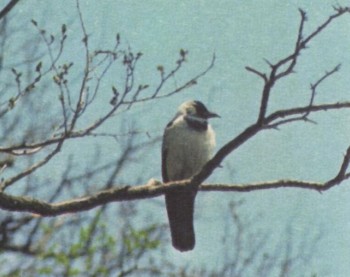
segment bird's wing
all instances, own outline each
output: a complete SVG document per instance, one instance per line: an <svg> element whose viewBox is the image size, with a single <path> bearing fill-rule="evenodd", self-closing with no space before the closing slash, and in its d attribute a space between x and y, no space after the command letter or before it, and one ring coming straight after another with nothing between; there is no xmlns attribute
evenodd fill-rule
<svg viewBox="0 0 350 277"><path fill-rule="evenodd" d="M167 170L167 158L168 154L167 137L167 133L169 129L173 124L177 117L176 115L167 125L164 132L163 136L162 151L162 174L163 182L167 182L170 181L169 178Z"/></svg>
<svg viewBox="0 0 350 277"><path fill-rule="evenodd" d="M167 155L168 151L165 146L164 148L164 144L163 142L162 153L162 174L163 182L168 182L169 180L167 172L166 163Z"/></svg>

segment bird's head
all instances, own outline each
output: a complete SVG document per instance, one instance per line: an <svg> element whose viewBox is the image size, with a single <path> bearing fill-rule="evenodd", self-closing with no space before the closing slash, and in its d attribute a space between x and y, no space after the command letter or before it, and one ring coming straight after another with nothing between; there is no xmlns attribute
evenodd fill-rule
<svg viewBox="0 0 350 277"><path fill-rule="evenodd" d="M178 112L181 114L200 118L202 119L206 119L216 117L221 117L217 114L209 111L202 102L198 101L190 100L191 101L187 101L180 105Z"/></svg>

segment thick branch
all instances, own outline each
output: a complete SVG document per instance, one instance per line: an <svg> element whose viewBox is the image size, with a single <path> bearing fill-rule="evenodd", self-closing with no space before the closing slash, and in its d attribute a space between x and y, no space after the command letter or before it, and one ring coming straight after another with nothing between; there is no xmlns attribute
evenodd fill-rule
<svg viewBox="0 0 350 277"><path fill-rule="evenodd" d="M25 211L42 215L43 216L51 216L88 210L109 202L118 201L126 201L149 198L158 196L171 189L168 185L161 186L159 182L152 180L150 182L144 185L133 187L127 186L115 188L99 192L91 196L84 197L69 201L53 204L27 197L16 197L4 193L0 193L0 208L13 211ZM175 187L183 186L189 183L187 182L177 182Z"/></svg>
<svg viewBox="0 0 350 277"><path fill-rule="evenodd" d="M261 126L257 123L250 126L235 138L223 146L216 154L202 169L199 173L192 178L192 185L197 186L202 183L205 179L209 177L217 167L219 167L224 158L256 134L261 130L262 130Z"/></svg>
<svg viewBox="0 0 350 277"><path fill-rule="evenodd" d="M217 153L203 168L200 173L193 177L193 185L197 185L203 182L207 178L211 175L215 168L219 167L223 160L236 149L255 135L260 131L265 129L268 124L278 119L285 118L289 116L298 115L307 113L323 111L339 109L346 108L350 108L350 102L344 102L340 103L328 104L300 107L277 111L268 116L263 122L261 126L259 122L250 126L235 138L223 146Z"/></svg>
<svg viewBox="0 0 350 277"><path fill-rule="evenodd" d="M223 147L212 160L207 163L200 172L191 179L163 184L153 179L148 182L147 184L133 187L127 186L105 190L92 195L68 201L53 204L27 197L20 197L12 196L0 191L0 208L7 210L14 211L29 212L39 214L43 216L54 216L67 213L71 213L85 211L110 202L135 200L156 197L177 188L192 185L198 186L198 189L202 191L228 191L247 192L255 190L292 187L295 188L312 189L320 192L327 190L334 186L339 184L345 180L350 178L350 173L347 173L350 161L350 146L347 150L339 171L335 177L324 183L319 183L294 180L283 180L268 182L248 184L217 184L199 185L201 181L208 177L224 158L229 150L236 148L261 129L258 125L252 125L235 139Z"/></svg>
<svg viewBox="0 0 350 277"><path fill-rule="evenodd" d="M266 115L267 111L268 102L269 102L270 93L275 81L275 70L274 68L271 72L270 76L268 81L266 81L263 89L261 101L260 106L259 114L257 123L261 126L262 125Z"/></svg>
<svg viewBox="0 0 350 277"><path fill-rule="evenodd" d="M348 148L338 173L331 179L323 183L308 182L295 180L282 180L269 182L248 184L232 184L208 185L202 184L222 162L228 155L262 130L274 126L304 118L313 112L350 108L350 102L346 102L318 105L313 104L316 87L329 76L338 71L338 67L327 73L313 85L311 99L307 106L275 111L267 115L267 109L271 90L276 81L292 73L300 51L335 18L350 10L339 8L336 15L332 16L316 30L303 40L302 35L304 23L306 19L305 14L301 12L302 17L294 52L290 55L275 64L270 64L271 70L269 74L265 74L248 66L246 69L260 77L265 81L261 99L258 119L255 123L248 127L240 134L223 146L209 162L203 167L201 171L190 179L166 184L153 180L143 185L131 187L125 186L106 190L98 192L93 195L54 204L26 197L15 197L0 191L0 208L13 211L25 211L47 216L51 216L88 210L110 202L121 201L128 201L149 198L159 196L174 189L185 186L194 186L203 191L231 191L248 192L254 190L288 187L293 187L323 191L328 189L350 178L348 170L350 161L350 147ZM73 128L80 115L80 102L82 102L85 80L81 86L78 102L69 130L60 137L54 137L43 142L30 145L22 145L6 148L0 148L0 152L11 153L15 151L32 149L62 142L66 139L88 135L105 121L113 115L119 105L129 104L125 98L132 88L127 78L124 95L117 105L112 108L105 116L80 132L74 132ZM162 97L166 97L178 92L195 83L197 79L204 75L212 68L215 59L214 55L211 65L206 70L170 93L158 95L159 89L156 89L156 93L148 97L142 98L132 98L133 103L151 100ZM29 169L15 178L3 184L4 187L29 174L34 170L42 165L40 162L34 169ZM85 30L83 30L84 36L84 43L86 47L88 42ZM85 73L85 79L89 74L87 63ZM169 73L174 74L177 69ZM131 80L133 83L133 76L130 75ZM43 160L43 165L47 161ZM138 90L135 95L138 96Z"/></svg>
<svg viewBox="0 0 350 277"><path fill-rule="evenodd" d="M146 184L133 187L127 186L109 189L97 193L93 195L80 198L68 201L55 203L53 204L27 197L15 197L4 193L0 193L0 207L5 210L27 212L38 214L42 216L55 216L63 214L79 212L89 210L107 203L145 199L159 196L174 189L187 186L191 183L191 180L178 181L164 184L158 181L152 179ZM244 192L248 192L256 190L274 189L281 188L298 188L315 190L319 192L327 190L345 180L337 176L337 177L325 183L310 182L295 180L284 180L247 184L203 184L199 186L199 191L207 191L225 192L229 191ZM350 155L349 149L346 158L349 163ZM349 178L349 175L344 175L345 178Z"/></svg>

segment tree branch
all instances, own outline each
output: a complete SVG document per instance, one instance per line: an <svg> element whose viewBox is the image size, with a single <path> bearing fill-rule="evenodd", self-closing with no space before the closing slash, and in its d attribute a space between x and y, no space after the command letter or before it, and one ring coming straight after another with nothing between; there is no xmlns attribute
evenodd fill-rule
<svg viewBox="0 0 350 277"><path fill-rule="evenodd" d="M10 12L19 1L20 0L11 0L0 12L0 20Z"/></svg>
<svg viewBox="0 0 350 277"><path fill-rule="evenodd" d="M27 212L38 214L42 216L55 216L68 213L74 213L89 210L107 203L146 199L156 197L168 192L182 187L186 187L192 184L191 179L166 183L164 184L152 178L147 184L135 186L121 186L101 191L93 195L67 201L55 203L50 203L27 197L18 197L9 195L3 192L0 193L0 207L5 210ZM245 184L203 184L198 187L199 191L206 191L225 192L229 191L242 192L249 192L257 190L275 189L282 188L297 188L315 190L319 192L325 191L349 178L350 174L346 174L345 172L349 165L350 159L350 146L343 160L341 169L336 177L324 183L311 182L296 180L281 180L257 183Z"/></svg>
<svg viewBox="0 0 350 277"><path fill-rule="evenodd" d="M110 202L115 202L136 200L150 198L159 196L174 189L182 187L187 187L197 183L203 176L210 175L206 170L211 170L208 165L216 163L215 157L204 166L201 172L190 179L166 183L164 184L156 180L152 179L146 184L132 187L130 186L120 186L106 190L101 191L93 195L58 203L53 204L27 197L20 197L12 196L0 191L0 208L13 211L25 211L35 213L44 216L54 216L67 213L71 213L85 211ZM199 191L210 191L225 192L229 191L244 192L248 192L256 190L284 188L289 187L315 190L319 192L325 191L336 185L337 185L350 178L350 173L347 172L350 162L350 145L345 155L339 171L335 177L324 183L311 182L296 180L282 180L266 182L246 184L203 184L198 186ZM242 133L246 136L251 133L246 131Z"/></svg>
<svg viewBox="0 0 350 277"><path fill-rule="evenodd" d="M341 102L318 105L314 104L316 89L323 81L339 70L339 66L326 73L311 86L311 97L307 106L297 107L277 111L267 114L267 108L272 87L277 80L292 73L297 61L300 51L334 19L349 11L349 8L338 8L336 14L331 16L313 32L303 40L302 34L307 15L301 11L301 20L293 53L275 64L270 64L271 69L268 75L250 67L245 68L264 80L264 86L262 92L258 117L256 123L249 126L237 136L223 146L209 162L203 167L201 171L190 179L163 184L153 179L146 184L135 186L120 186L101 191L92 195L62 202L52 203L26 197L15 197L0 191L0 208L13 211L25 211L47 216L51 216L88 210L110 202L121 201L128 201L156 197L177 188L188 186L194 186L203 191L229 191L246 192L257 190L290 187L316 190L322 192L350 178L348 170L350 161L350 145L347 150L337 174L329 180L323 183L310 182L297 180L284 180L247 184L202 184L222 162L225 158L259 132L283 124L298 120L307 120L308 115L315 112L350 108L350 102ZM60 150L60 145L67 139L86 136L96 129L112 116L120 105L125 105L129 106L135 103L166 97L178 92L193 84L210 70L214 64L215 54L211 63L207 69L171 92L164 94L158 94L164 82L176 73L179 69L181 64L185 61L186 51L180 51L181 58L178 62L178 66L173 69L168 75L164 75L163 67L158 69L161 73L161 85L156 88L153 94L142 98L138 98L138 93L141 89L135 91L131 100L126 99L127 94L132 90L134 81L133 70L139 55L135 57L131 51L124 53L124 66L126 66L126 76L124 92L121 93L121 100L100 118L89 126L79 131L73 130L81 113L83 94L90 71L89 50L87 49L86 55L85 74L81 85L77 103L68 132L63 133L41 142L30 145L21 145L0 148L0 152L12 154L20 150L34 149L58 143L57 149L41 161L25 171L3 182L3 188L30 174L35 170L43 165ZM79 1L77 3L84 36L83 41L86 48L88 47L87 35L79 8Z"/></svg>
<svg viewBox="0 0 350 277"><path fill-rule="evenodd" d="M288 116L304 114L313 112L317 112L324 111L348 108L350 108L350 102L339 102L337 103L325 104L309 106L299 107L289 109L281 110L274 112L267 117L266 116L265 123L267 124L271 123L276 120L282 118L288 117Z"/></svg>
<svg viewBox="0 0 350 277"><path fill-rule="evenodd" d="M260 77L263 78L265 83L262 92L262 97L261 97L259 113L257 123L262 125L266 114L270 95L272 88L276 82L280 79L289 75L294 72L294 69L297 63L300 54L302 50L306 48L308 43L314 38L322 32L332 21L346 13L350 12L350 7L339 7L335 9L336 13L330 16L324 23L320 25L309 35L303 40L303 33L305 21L307 20L306 14L303 10L299 10L301 18L298 31L298 35L295 43L295 47L293 53L282 59L275 64L269 63L271 68L270 73L268 78L266 74L260 72L257 70L250 67L246 67L247 70L254 73ZM284 69L285 65L288 68ZM335 72L336 71L340 68L336 68ZM330 73L333 74L334 72Z"/></svg>

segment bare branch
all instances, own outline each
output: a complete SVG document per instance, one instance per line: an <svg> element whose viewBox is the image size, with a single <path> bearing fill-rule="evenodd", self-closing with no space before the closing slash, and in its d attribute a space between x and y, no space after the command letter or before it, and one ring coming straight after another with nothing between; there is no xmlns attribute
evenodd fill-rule
<svg viewBox="0 0 350 277"><path fill-rule="evenodd" d="M281 110L271 113L265 120L265 124L269 124L274 121L278 119L287 117L288 116L305 114L315 112L326 111L331 110L346 109L350 108L350 102L337 102L339 103L326 104L309 106L299 107L289 109Z"/></svg>
<svg viewBox="0 0 350 277"><path fill-rule="evenodd" d="M314 123L316 123L308 118L308 117L311 112L315 112L314 105L315 95L316 97L316 91L319 85L328 78L335 73L339 71L340 67L340 64L339 64L330 71L326 71L324 75L320 78L313 84L310 85L311 94L309 102L309 109L304 112L306 113L293 114L299 116L290 118L283 119L291 115L285 115L281 117L284 118L280 120L272 123L275 119L271 120L270 122L271 117L269 115L266 119L264 123L267 129L268 128L277 128L281 125L286 124L297 121L301 121ZM337 108L341 109L340 108L337 104ZM345 107L340 107L343 108L347 108ZM288 110L283 110L286 111Z"/></svg>
<svg viewBox="0 0 350 277"><path fill-rule="evenodd" d="M13 9L16 4L18 4L19 0L11 0L0 12L0 20L5 16Z"/></svg>
<svg viewBox="0 0 350 277"><path fill-rule="evenodd" d="M349 169L350 159L350 146L349 146L344 157L343 162L338 173L336 177L327 182L325 186L327 187L327 188L340 183L344 180L350 178L350 173L347 173L348 167Z"/></svg>
<svg viewBox="0 0 350 277"><path fill-rule="evenodd" d="M0 191L4 190L9 186L13 184L19 180L31 174L35 171L49 162L60 150L64 141L63 138L58 144L55 149L44 158L42 160L31 166L25 170L10 178L1 182L0 185Z"/></svg>
<svg viewBox="0 0 350 277"><path fill-rule="evenodd" d="M303 40L303 33L305 21L307 20L306 14L303 10L299 10L301 18L297 37L293 53L282 59L274 64L270 64L271 70L268 78L267 75L256 70L250 67L246 67L247 70L254 73L260 77L264 79L265 83L264 87L262 91L262 95L260 105L259 114L257 122L261 125L263 124L266 114L271 90L275 83L280 79L287 76L292 73L293 73L299 56L301 51L306 48L308 43L314 38L322 32L332 21L347 12L349 12L349 8L337 8L335 14L331 15L328 19L309 35Z"/></svg>
<svg viewBox="0 0 350 277"><path fill-rule="evenodd" d="M275 80L276 69L274 66L271 71L270 76L266 82L265 80L265 84L262 93L262 97L261 97L259 113L257 123L260 125L262 125L267 111L268 101L269 103L270 92L274 84Z"/></svg>
<svg viewBox="0 0 350 277"><path fill-rule="evenodd" d="M302 41L303 46L306 46L312 39L323 31L332 21L345 14L346 13L350 13L350 7L342 7L338 6L340 7L334 7L334 10L337 12L329 17L324 23L317 27L318 28L314 31Z"/></svg>
<svg viewBox="0 0 350 277"><path fill-rule="evenodd" d="M140 54L134 55L130 47L124 51L117 50L119 43L119 36L114 51L106 50L96 51L93 57L89 48L88 37L78 0L77 6L83 38L85 60L84 71L75 105L68 96L68 101L73 113L69 123L64 98L61 102L63 114L64 131L57 131L50 138L30 144L25 143L8 147L1 147L0 152L14 155L20 153L34 153L51 145L56 145L55 149L47 155L40 161L11 178L3 181L0 193L0 208L15 211L27 211L44 216L51 216L88 210L114 201L128 201L156 197L177 188L184 186L196 186L201 191L229 191L246 192L257 190L291 187L315 190L319 192L324 191L342 182L350 177L348 170L350 161L350 146L347 150L339 170L335 176L326 182L321 183L296 180L282 180L248 184L202 184L222 162L231 153L261 131L298 120L311 121L307 116L315 112L350 108L350 102L330 103L319 105L314 103L317 88L329 77L339 70L339 65L327 72L311 86L311 94L308 106L296 107L290 109L278 110L268 114L268 106L271 92L275 83L282 78L292 73L296 64L300 53L314 37L323 31L332 20L349 11L346 7L336 9L336 14L331 16L304 40L303 35L304 25L306 21L306 14L300 9L300 23L294 49L292 53L275 64L270 63L270 71L267 75L247 65L246 70L256 75L264 80L257 121L245 129L236 137L224 145L208 163L203 167L201 171L190 179L163 184L153 179L146 184L135 186L124 186L112 187L112 181L121 168L124 161L123 155L109 181L105 186L105 190L83 197L56 203L51 203L26 197L17 197L5 193L4 189L19 180L29 175L49 161L52 157L58 153L63 142L69 139L87 136L106 136L117 137L107 133L96 134L95 130L116 113L119 108L129 109L133 104L171 96L193 85L214 66L215 54L207 68L189 80L167 93L161 93L164 83L176 74L186 60L187 51L181 50L179 59L176 66L166 74L163 67L157 66L161 77L159 85L147 96L140 96L142 90L146 89L149 85L141 85L134 87L136 82L134 73ZM122 65L125 71L125 78L120 92L113 86L113 91L115 99L111 108L104 113L101 117L80 130L74 130L79 118L96 97L102 79L112 64L119 56L123 57ZM93 73L97 68L103 72L97 77L96 85L91 98L87 97L87 85ZM66 93L69 97L69 89L64 83L58 82L62 98ZM52 66L47 70L55 70L55 65L60 55L61 49L55 57L51 52L51 60ZM14 71L18 84L21 93L19 72ZM100 60L92 60L99 55L106 55ZM61 33L65 33L66 28L63 24ZM38 63L36 70L42 74ZM123 154L128 155L128 147ZM47 41L48 49L50 54L49 41ZM61 73L57 70L57 77Z"/></svg>
<svg viewBox="0 0 350 277"><path fill-rule="evenodd" d="M263 73L262 73L255 69L251 67L247 66L245 68L246 70L255 74L262 78L265 81L263 82L267 82L268 80L267 76Z"/></svg>
<svg viewBox="0 0 350 277"><path fill-rule="evenodd" d="M107 203L114 202L137 200L151 198L159 196L174 189L191 185L191 179L167 183L163 184L157 180L151 179L147 184L135 186L121 186L98 192L93 195L62 202L52 204L28 197L16 197L0 192L0 208L13 211L25 211L30 212L44 216L54 216L62 214L79 212L89 210ZM203 184L199 186L199 191L208 191L225 192L229 191L242 192L248 192L258 190L284 188L298 188L315 190L319 192L327 190L345 180L339 176L343 176L341 171L337 177L327 182L323 183L310 182L294 180L282 180L248 184ZM343 164L344 168L349 165L350 155L349 148ZM345 176L349 178L350 173Z"/></svg>
<svg viewBox="0 0 350 277"><path fill-rule="evenodd" d="M79 96L78 100L77 101L74 113L70 123L69 132L71 132L74 128L81 113L84 108L84 96L86 88L86 84L88 80L90 71L89 72L90 66L90 53L88 45L88 37L85 25L80 7L79 2L79 0L76 0L76 4L78 12L80 24L83 33L83 37L82 41L84 45L85 53L85 66L84 73L80 87Z"/></svg>
<svg viewBox="0 0 350 277"><path fill-rule="evenodd" d="M223 192L227 191L244 192L248 192L258 190L272 189L285 188L289 187L290 188L298 188L311 189L319 191L326 190L324 184L322 183L311 182L294 180L276 180L278 181L263 182L259 183L247 184L204 184L200 185L200 191L212 191Z"/></svg>
<svg viewBox="0 0 350 277"><path fill-rule="evenodd" d="M182 49L180 51L180 58L177 62L177 64L176 68L172 70L167 74L164 73L164 68L160 69L160 67L158 67L159 70L161 74L161 79L160 83L156 89L152 96L152 98L155 98L158 94L166 81L171 77L176 76L174 75L178 72L182 65L186 60L186 56L188 53L189 52Z"/></svg>
<svg viewBox="0 0 350 277"><path fill-rule="evenodd" d="M312 83L310 87L311 89L311 96L309 105L311 106L313 105L317 87L325 80L332 75L340 70L341 64L336 65L331 71L327 72L327 70L324 75L318 80L313 84Z"/></svg>
<svg viewBox="0 0 350 277"><path fill-rule="evenodd" d="M134 103L145 102L156 99L164 98L169 97L182 91L185 89L197 84L198 80L209 72L213 67L215 63L215 62L216 57L214 53L211 61L209 65L206 69L195 76L189 80L184 82L184 84L173 90L164 94L159 95L160 88L157 88L156 91L158 90L158 91L155 96L140 98L134 101ZM130 101L124 101L124 104L129 104L132 102ZM161 83L163 87L164 82L161 82ZM176 70L174 73L177 72ZM174 71L173 69L172 72Z"/></svg>

